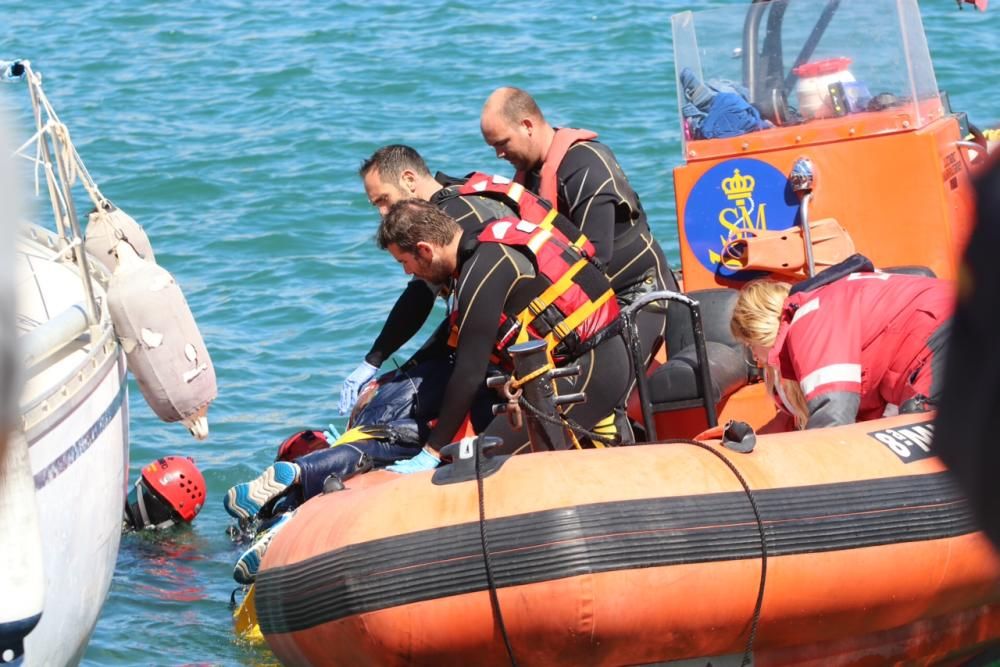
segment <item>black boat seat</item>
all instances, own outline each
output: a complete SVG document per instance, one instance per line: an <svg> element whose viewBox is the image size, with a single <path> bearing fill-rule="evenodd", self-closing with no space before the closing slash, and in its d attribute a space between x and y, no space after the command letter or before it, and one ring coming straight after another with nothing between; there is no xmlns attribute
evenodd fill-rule
<svg viewBox="0 0 1000 667"><path fill-rule="evenodd" d="M886 273L912 275L922 276L935 278L936 274L929 267L918 265L908 265L904 266L889 267L881 269Z"/></svg>
<svg viewBox="0 0 1000 667"><path fill-rule="evenodd" d="M686 402L693 401L698 405L701 400L696 372L698 365L695 348L692 344L671 357L668 362L655 370L648 378L650 402L654 412L662 412L693 407ZM750 371L743 349L714 341L705 341L711 379L709 390L711 400L716 404L750 382Z"/></svg>
<svg viewBox="0 0 1000 667"><path fill-rule="evenodd" d="M686 293L689 297L699 301L704 333L706 341L720 342L736 347L740 345L733 337L730 330L730 320L740 291L730 288L709 288ZM685 349L694 343L691 321L690 311L683 306L677 307L671 306L667 311L667 325L666 340L668 357L672 357L675 353Z"/></svg>

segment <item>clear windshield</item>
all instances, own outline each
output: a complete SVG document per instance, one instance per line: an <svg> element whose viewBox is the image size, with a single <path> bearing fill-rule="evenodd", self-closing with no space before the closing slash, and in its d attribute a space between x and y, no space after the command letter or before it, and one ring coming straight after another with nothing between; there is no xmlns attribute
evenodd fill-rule
<svg viewBox="0 0 1000 667"><path fill-rule="evenodd" d="M889 111L895 124L871 123L869 132L920 128L941 115L937 86L916 0L774 0L762 3L746 3L700 12L682 12L672 18L675 63L680 115L686 142L720 137L859 114ZM726 103L713 110L716 94L727 93ZM741 106L739 97L753 104L753 110ZM759 112L761 122L755 123L753 111Z"/></svg>

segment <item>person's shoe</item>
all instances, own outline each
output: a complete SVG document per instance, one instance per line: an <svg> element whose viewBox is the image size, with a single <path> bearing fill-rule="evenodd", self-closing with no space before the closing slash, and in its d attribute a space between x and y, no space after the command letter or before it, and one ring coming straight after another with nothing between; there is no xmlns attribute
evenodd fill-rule
<svg viewBox="0 0 1000 667"><path fill-rule="evenodd" d="M266 469L262 474L252 481L236 485L229 489L223 500L225 509L230 515L242 522L246 522L255 517L263 506L285 494L298 479L300 469L296 464L282 461L274 464Z"/></svg>
<svg viewBox="0 0 1000 667"><path fill-rule="evenodd" d="M293 516L294 512L290 512L282 515L264 534L259 536L252 546L241 554L234 568L233 577L239 584L250 584L254 582L264 554L273 538L288 521Z"/></svg>

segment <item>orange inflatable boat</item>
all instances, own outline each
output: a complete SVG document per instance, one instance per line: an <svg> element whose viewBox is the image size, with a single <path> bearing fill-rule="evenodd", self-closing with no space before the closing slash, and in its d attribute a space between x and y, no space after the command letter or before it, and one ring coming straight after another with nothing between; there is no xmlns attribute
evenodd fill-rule
<svg viewBox="0 0 1000 667"><path fill-rule="evenodd" d="M766 435L751 454L738 454L712 442L681 441L622 448L538 453L483 462L482 493L469 460L428 473L403 476L378 471L347 482L349 488L308 501L270 544L255 587L260 628L277 657L286 664L399 665L511 665L499 626L501 617L517 665L635 665L743 653L750 642L755 664L882 664L903 660L937 661L971 655L1000 633L1000 563L940 463L927 452L932 427L926 415L891 418L814 432ZM484 552L488 554L499 613L493 612Z"/></svg>
<svg viewBox="0 0 1000 667"><path fill-rule="evenodd" d="M684 108L685 97L706 104L705 89L678 88L684 122L684 163L674 170L681 258L690 309L670 305L666 362L649 375L647 397L632 415L664 441L630 447L533 453L509 458L478 458L476 446L455 451L454 463L424 474L402 475L378 471L349 480L344 489L308 500L274 537L262 561L254 593L260 629L279 660L290 665L596 665L811 664L815 665L958 664L1000 643L1000 562L930 447L933 414L897 416L840 427L760 436L752 453L737 453L716 440L691 440L706 428L735 417L760 427L774 415L774 404L727 329L736 287L767 272L792 279L812 274L856 251L885 266L955 278L959 251L971 228L971 177L986 148L965 141L965 121L938 92L915 0L775 1L674 16L672 37L679 81L740 80L771 127L737 136L704 136L705 119Z"/></svg>

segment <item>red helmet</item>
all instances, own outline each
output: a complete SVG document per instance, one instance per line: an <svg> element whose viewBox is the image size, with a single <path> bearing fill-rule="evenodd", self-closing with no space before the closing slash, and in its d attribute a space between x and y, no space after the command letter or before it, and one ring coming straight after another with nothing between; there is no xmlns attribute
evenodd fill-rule
<svg viewBox="0 0 1000 667"><path fill-rule="evenodd" d="M286 461L291 462L304 455L322 449L327 449L330 445L322 431L314 430L305 430L296 433L284 440L279 446L275 461Z"/></svg>
<svg viewBox="0 0 1000 667"><path fill-rule="evenodd" d="M168 503L173 511L185 522L192 521L204 505L206 493L206 484L202 474L195 465L193 458L178 456L165 456L142 468L141 477L148 488Z"/></svg>

